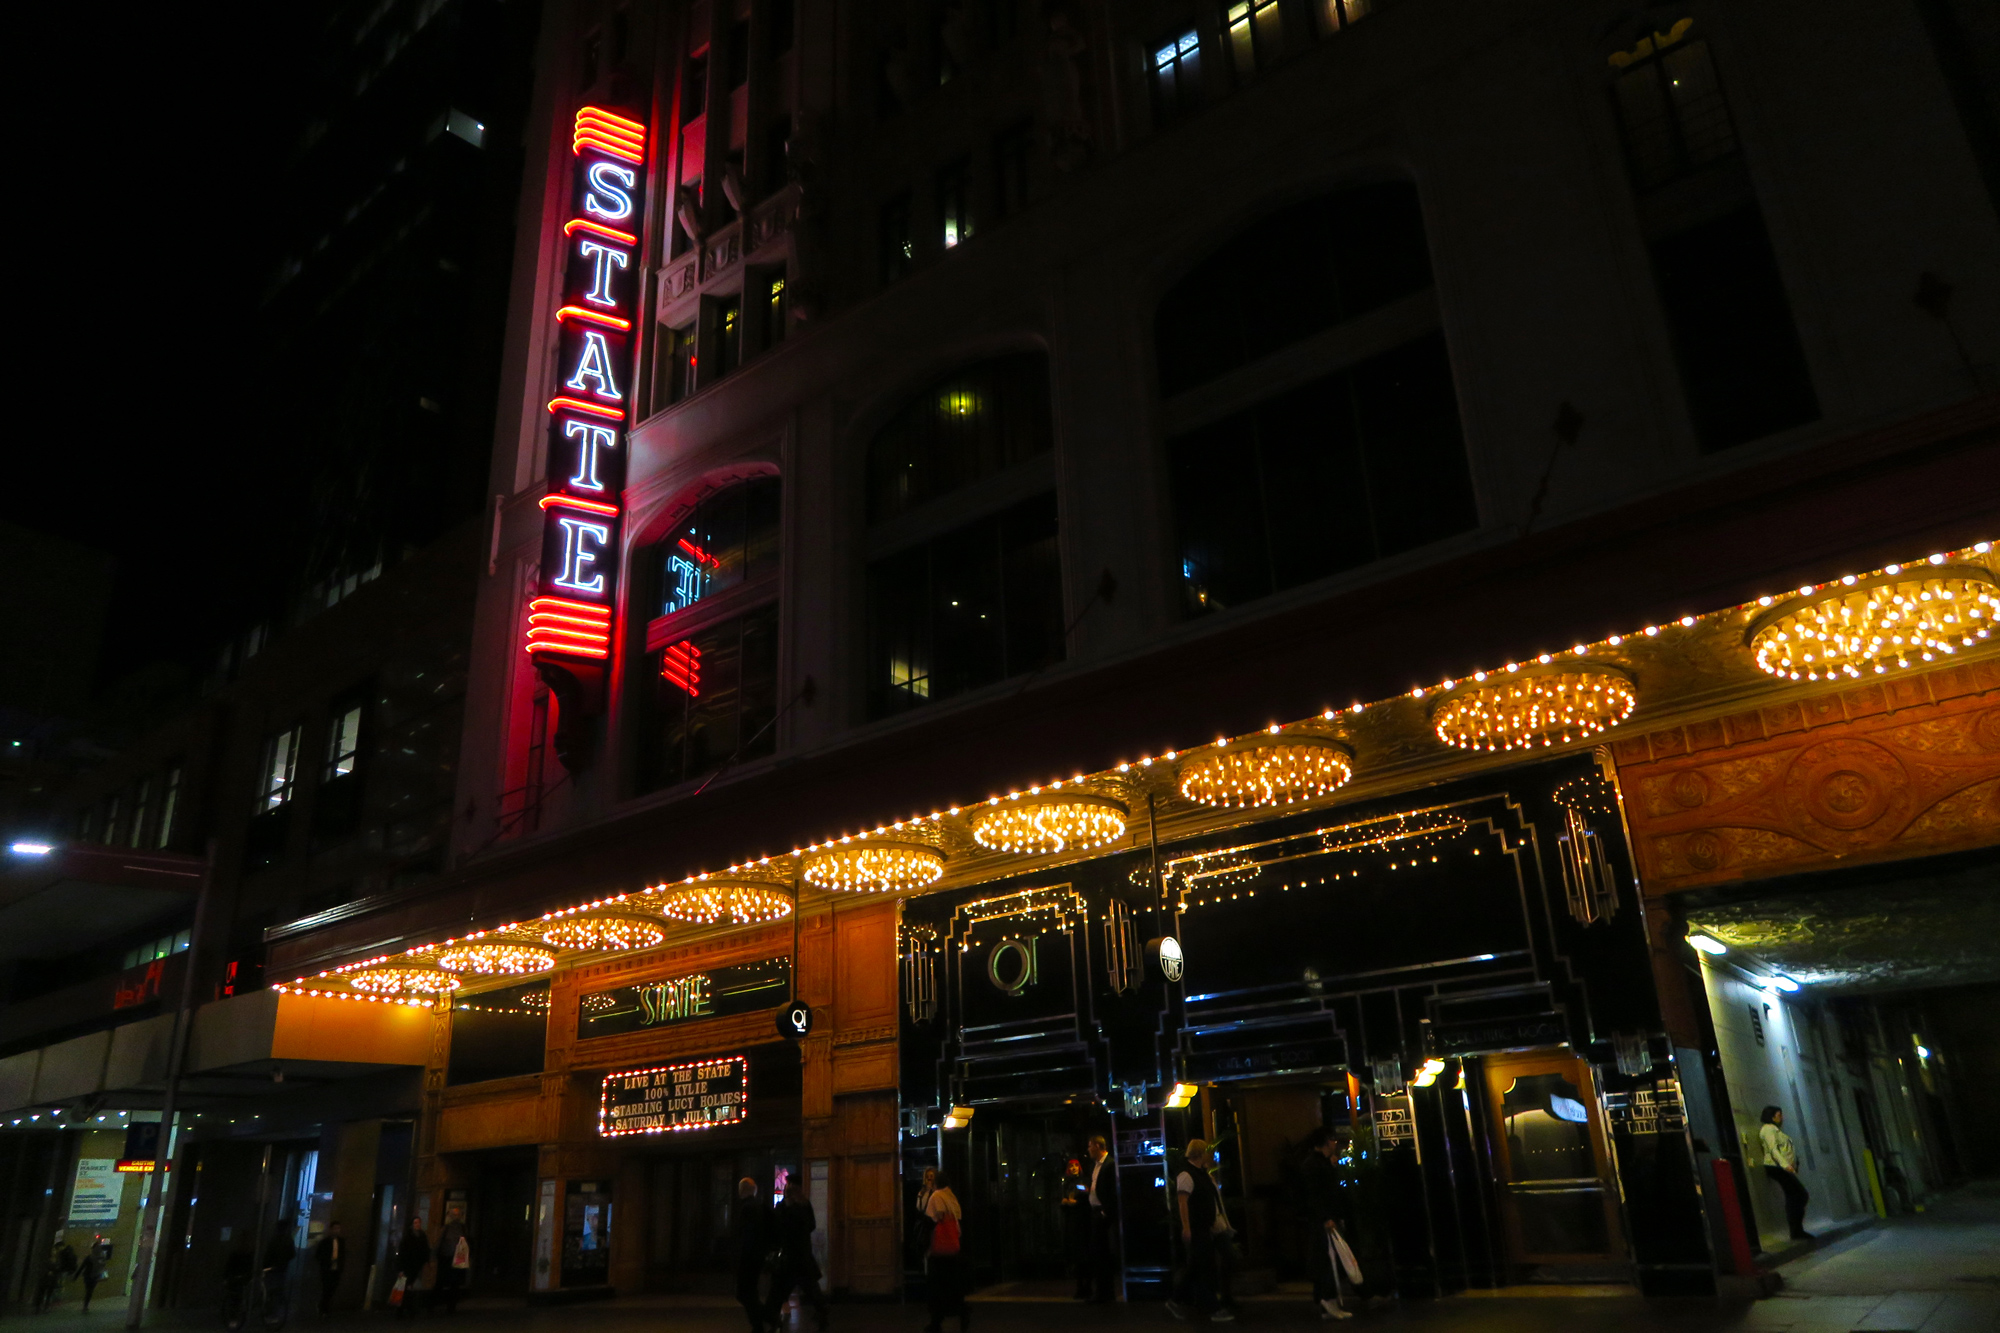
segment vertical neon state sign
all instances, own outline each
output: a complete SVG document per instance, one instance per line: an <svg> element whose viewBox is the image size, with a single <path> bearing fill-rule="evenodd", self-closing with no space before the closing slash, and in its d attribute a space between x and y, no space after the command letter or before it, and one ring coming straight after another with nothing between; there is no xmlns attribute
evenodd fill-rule
<svg viewBox="0 0 2000 1333"><path fill-rule="evenodd" d="M633 343L640 286L639 241L645 206L646 127L636 120L596 107L585 107L576 114L572 147L577 161L564 237L566 260L557 322L557 380L551 402L541 575L529 611L526 647L532 654L601 661L610 656L618 570L619 533L631 399L635 384Z"/></svg>

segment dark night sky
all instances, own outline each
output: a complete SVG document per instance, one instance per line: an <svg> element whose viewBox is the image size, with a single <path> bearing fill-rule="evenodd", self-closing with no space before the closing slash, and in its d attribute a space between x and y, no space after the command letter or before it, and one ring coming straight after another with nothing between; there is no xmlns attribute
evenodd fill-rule
<svg viewBox="0 0 2000 1333"><path fill-rule="evenodd" d="M298 43L271 29L278 6L139 6L117 10L115 23L80 32L75 11L44 10L51 30L15 49L63 56L14 141L35 156L35 167L16 176L16 218L44 234L43 262L12 265L17 309L47 312L52 320L16 325L44 346L23 360L51 378L18 382L18 399L42 405L18 426L0 517L107 551L118 561L102 684L154 658L206 661L219 637L254 615L271 579L260 552L285 531L285 496L274 492L279 471L238 410L256 328L258 188L276 119L265 114L283 85L276 81Z"/></svg>

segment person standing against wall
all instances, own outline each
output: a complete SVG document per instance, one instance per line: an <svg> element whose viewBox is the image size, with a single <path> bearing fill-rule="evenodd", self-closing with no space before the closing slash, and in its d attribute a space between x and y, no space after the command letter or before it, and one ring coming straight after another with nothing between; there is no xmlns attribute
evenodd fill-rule
<svg viewBox="0 0 2000 1333"><path fill-rule="evenodd" d="M1115 1299L1119 1257L1120 1216L1117 1168L1109 1159L1107 1139L1102 1134L1090 1136L1087 1145L1090 1164L1086 1174L1085 1200L1089 1211L1084 1264L1079 1275L1079 1298L1103 1304Z"/></svg>
<svg viewBox="0 0 2000 1333"><path fill-rule="evenodd" d="M1804 1218L1810 1195L1797 1174L1797 1156L1794 1141L1783 1131L1784 1113L1780 1107L1771 1104L1763 1109L1759 1131L1766 1175L1779 1186L1784 1196L1786 1216L1791 1238L1797 1240L1815 1239L1804 1228Z"/></svg>

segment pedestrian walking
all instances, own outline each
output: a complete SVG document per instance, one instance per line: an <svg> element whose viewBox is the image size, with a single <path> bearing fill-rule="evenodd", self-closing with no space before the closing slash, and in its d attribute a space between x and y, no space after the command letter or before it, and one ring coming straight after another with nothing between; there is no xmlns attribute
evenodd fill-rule
<svg viewBox="0 0 2000 1333"><path fill-rule="evenodd" d="M81 1260L79 1271L84 1287L82 1310L88 1313L95 1288L107 1273L111 1252L111 1245L101 1233L94 1236L92 1243Z"/></svg>
<svg viewBox="0 0 2000 1333"><path fill-rule="evenodd" d="M1343 1280L1359 1285L1360 1270L1340 1226L1346 1220L1338 1174L1334 1165L1341 1146L1330 1130L1320 1125L1305 1139L1307 1151L1301 1168L1303 1179L1301 1193L1310 1231L1306 1243L1314 1268L1314 1297L1323 1319L1351 1319L1352 1313L1343 1300Z"/></svg>
<svg viewBox="0 0 2000 1333"><path fill-rule="evenodd" d="M1107 1139L1102 1135L1092 1135L1087 1142L1087 1152L1090 1160L1085 1189L1087 1224L1084 1237L1085 1249L1079 1267L1077 1298L1102 1303L1115 1300L1119 1262L1119 1196L1117 1170L1109 1157Z"/></svg>
<svg viewBox="0 0 2000 1333"><path fill-rule="evenodd" d="M942 1321L948 1316L956 1316L961 1333L966 1333L969 1323L962 1255L962 1207L951 1189L947 1175L941 1171L936 1173L931 1193L925 1205L925 1215L931 1226L926 1265L930 1317L924 1333L942 1333Z"/></svg>
<svg viewBox="0 0 2000 1333"><path fill-rule="evenodd" d="M746 1176L737 1183L737 1196L731 1229L736 1266L737 1298L744 1308L752 1333L764 1333L766 1322L763 1294L760 1289L772 1243L772 1210L763 1197L757 1181Z"/></svg>
<svg viewBox="0 0 2000 1333"><path fill-rule="evenodd" d="M1784 1113L1780 1106L1770 1105L1763 1109L1759 1131L1766 1176L1778 1185L1783 1194L1790 1237L1797 1240L1815 1239L1803 1226L1810 1194L1797 1175L1797 1156L1794 1141L1783 1131Z"/></svg>
<svg viewBox="0 0 2000 1333"><path fill-rule="evenodd" d="M1177 1299L1167 1302L1168 1313L1185 1320L1192 1312L1212 1322L1233 1322L1233 1230L1213 1174L1214 1154L1206 1140L1191 1140L1184 1151L1184 1168L1175 1178L1175 1194L1185 1261L1182 1285Z"/></svg>
<svg viewBox="0 0 2000 1333"><path fill-rule="evenodd" d="M319 1297L319 1310L322 1315L330 1313L331 1305L346 1263L347 1254L342 1224L338 1221L331 1221L319 1242L314 1245L313 1252L320 1276Z"/></svg>
<svg viewBox="0 0 2000 1333"><path fill-rule="evenodd" d="M803 1302L813 1307L820 1330L828 1328L829 1314L826 1297L820 1285L821 1271L812 1247L812 1238L817 1229L816 1216L805 1188L795 1174L787 1180L780 1205L772 1213L772 1234L780 1257L767 1310L767 1322L775 1326L781 1323L781 1312L795 1290L799 1293Z"/></svg>
<svg viewBox="0 0 2000 1333"><path fill-rule="evenodd" d="M442 1303L446 1315L456 1315L456 1306L468 1283L471 1265L471 1252L463 1210L456 1204L447 1210L446 1222L440 1229L435 1247L436 1283L432 1299L434 1304Z"/></svg>
<svg viewBox="0 0 2000 1333"><path fill-rule="evenodd" d="M414 1317L421 1299L422 1275L431 1260L433 1251L421 1217L413 1215L397 1250L396 1259L400 1297L398 1303L398 1318Z"/></svg>
<svg viewBox="0 0 2000 1333"><path fill-rule="evenodd" d="M36 1311L43 1312L60 1297L61 1288L78 1269L79 1263L76 1254L64 1236L58 1234L46 1259L36 1298Z"/></svg>

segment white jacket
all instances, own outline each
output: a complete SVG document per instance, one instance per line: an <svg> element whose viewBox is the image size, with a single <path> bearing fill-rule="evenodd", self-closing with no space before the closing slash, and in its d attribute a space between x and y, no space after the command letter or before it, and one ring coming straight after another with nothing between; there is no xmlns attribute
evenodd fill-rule
<svg viewBox="0 0 2000 1333"><path fill-rule="evenodd" d="M1797 1158L1794 1143L1776 1124L1765 1122L1760 1127L1759 1136L1766 1165L1780 1167L1795 1174L1797 1170Z"/></svg>

